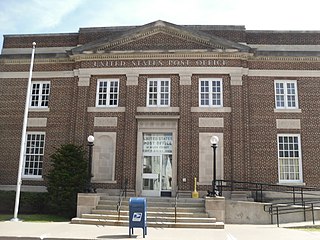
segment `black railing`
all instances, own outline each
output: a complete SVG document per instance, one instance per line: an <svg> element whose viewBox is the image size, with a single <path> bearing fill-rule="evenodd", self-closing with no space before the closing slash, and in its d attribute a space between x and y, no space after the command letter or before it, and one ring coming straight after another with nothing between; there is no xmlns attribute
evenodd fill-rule
<svg viewBox="0 0 320 240"><path fill-rule="evenodd" d="M311 216L313 224L315 224L315 217L314 212L320 210L320 201L312 201L310 202L302 202L304 203L298 205L286 204L282 204L278 203L274 204L269 204L264 206L264 211L269 213L271 218L271 224L273 224L273 219L275 215L276 217L276 222L278 227L279 227L280 221L280 215L282 215L292 213L303 213L303 220L307 222L307 212L311 212Z"/></svg>
<svg viewBox="0 0 320 240"><path fill-rule="evenodd" d="M311 212L313 225L315 221L314 213L316 210L320 210L320 189L318 188L299 186L291 186L287 185L273 184L254 182L250 182L227 180L217 180L217 185L218 191L220 196L222 196L224 191L250 191L254 201L259 202L266 202L266 205L264 207L264 211L269 213L271 217L271 224L273 224L273 219L276 215L277 225L279 227L280 219L279 221L280 215L292 213L298 213L302 212L304 221L308 220L307 219L307 212ZM268 203L267 204L268 200L275 201L271 196L269 200L266 196L267 193L276 192L278 195L282 195L278 203L274 203Z"/></svg>
<svg viewBox="0 0 320 240"><path fill-rule="evenodd" d="M177 191L175 199L174 211L174 215L175 223L177 222L177 209L179 194L178 188L177 186Z"/></svg>
<svg viewBox="0 0 320 240"><path fill-rule="evenodd" d="M287 202L283 202L281 203L294 204L302 204L307 199L319 199L320 195L320 189L315 188L311 187L297 186L293 186L277 184L272 184L257 182L250 182L227 180L217 180L217 185L218 191L220 196L222 196L224 191L250 191L253 199L257 202L265 202L268 200L265 195L265 193L272 192L282 193L284 198L288 200Z"/></svg>
<svg viewBox="0 0 320 240"><path fill-rule="evenodd" d="M120 195L119 193L119 199L117 205L118 221L120 220L121 210L121 209L123 198L126 198L127 194L127 183L128 185L127 178L124 183L124 185L125 186L121 187Z"/></svg>

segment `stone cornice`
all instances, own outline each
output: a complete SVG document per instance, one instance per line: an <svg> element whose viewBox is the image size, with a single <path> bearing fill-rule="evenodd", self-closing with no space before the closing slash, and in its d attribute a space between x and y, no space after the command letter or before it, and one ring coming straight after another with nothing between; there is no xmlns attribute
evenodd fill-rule
<svg viewBox="0 0 320 240"><path fill-rule="evenodd" d="M298 56L300 57L292 56L253 56L248 59L248 61L253 61L272 62L318 62L320 61L320 57L314 56Z"/></svg>
<svg viewBox="0 0 320 240"><path fill-rule="evenodd" d="M58 64L65 63L67 64L84 61L103 60L134 60L139 59L143 60L148 59L213 59L237 59L250 61L271 62L320 62L320 57L314 56L255 56L251 53L237 52L233 53L231 52L227 53L211 52L195 52L181 53L177 52L173 53L152 53L145 53L107 54L85 54L73 55L68 58L35 58L35 64ZM20 58L15 58L13 59L0 59L0 64L10 64L14 65L21 64L30 64L30 59Z"/></svg>
<svg viewBox="0 0 320 240"><path fill-rule="evenodd" d="M70 58L44 58L36 59L35 57L34 64L48 64L52 63L56 64L65 63L74 63L74 60ZM12 65L21 64L30 64L30 59L1 59L0 62L0 64L14 64Z"/></svg>
<svg viewBox="0 0 320 240"><path fill-rule="evenodd" d="M213 52L191 52L183 53L179 52L169 53L168 52L162 53L150 53L152 52L145 53L136 53L114 54L82 54L70 56L70 58L77 62L89 60L104 60L102 59L115 60L148 59L206 59L210 58L229 59L238 59L247 60L253 54L247 53L243 53L237 52L233 53L231 52L227 53Z"/></svg>

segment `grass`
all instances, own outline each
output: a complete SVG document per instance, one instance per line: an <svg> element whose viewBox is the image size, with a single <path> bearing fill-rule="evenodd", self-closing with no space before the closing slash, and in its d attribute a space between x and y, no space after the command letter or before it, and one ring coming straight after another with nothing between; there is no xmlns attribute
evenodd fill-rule
<svg viewBox="0 0 320 240"><path fill-rule="evenodd" d="M61 216L42 214L20 214L22 215L18 215L18 218L23 221L26 222L68 222L71 220L69 219ZM14 215L10 214L0 214L0 221L8 221L12 219Z"/></svg>
<svg viewBox="0 0 320 240"><path fill-rule="evenodd" d="M296 230L308 231L313 232L320 232L320 228L313 228L309 227L311 228L293 228Z"/></svg>
<svg viewBox="0 0 320 240"><path fill-rule="evenodd" d="M298 227L291 227L290 229L300 230L305 231L316 232L320 232L320 225L311 225L313 226Z"/></svg>

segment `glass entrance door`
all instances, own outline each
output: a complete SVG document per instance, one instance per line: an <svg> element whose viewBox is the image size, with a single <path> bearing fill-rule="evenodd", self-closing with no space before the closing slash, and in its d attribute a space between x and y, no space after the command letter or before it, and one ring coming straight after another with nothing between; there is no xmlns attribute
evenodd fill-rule
<svg viewBox="0 0 320 240"><path fill-rule="evenodd" d="M143 165L143 169L142 184L143 182L142 194L146 196L159 196L160 189L161 163L161 156L144 156Z"/></svg>
<svg viewBox="0 0 320 240"><path fill-rule="evenodd" d="M172 186L172 148L173 142L172 137L172 133L144 133L143 135L142 176L142 195L147 196L171 196Z"/></svg>
<svg viewBox="0 0 320 240"><path fill-rule="evenodd" d="M169 196L165 194L167 193L171 195L172 173L172 154L153 154L149 156L145 155L143 160L142 191L143 196L162 196L160 195Z"/></svg>
<svg viewBox="0 0 320 240"><path fill-rule="evenodd" d="M172 184L172 155L170 154L163 154L162 156L161 167L162 165L161 172L161 192L161 196L171 196Z"/></svg>

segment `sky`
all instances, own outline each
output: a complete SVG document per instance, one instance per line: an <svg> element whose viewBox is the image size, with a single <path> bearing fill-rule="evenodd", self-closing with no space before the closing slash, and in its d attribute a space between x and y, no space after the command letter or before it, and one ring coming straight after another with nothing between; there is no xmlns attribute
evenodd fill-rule
<svg viewBox="0 0 320 240"><path fill-rule="evenodd" d="M191 25L244 25L247 30L320 30L319 8L320 4L320 0L202 0L0 0L0 45L2 50L3 39L3 35L16 34L59 33L69 33L78 32L79 28L86 27L98 27L143 25L158 20L166 21L174 24Z"/></svg>

